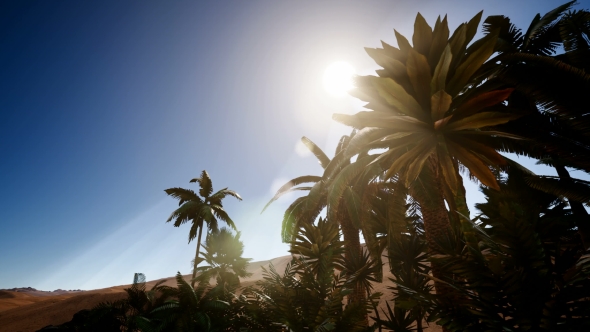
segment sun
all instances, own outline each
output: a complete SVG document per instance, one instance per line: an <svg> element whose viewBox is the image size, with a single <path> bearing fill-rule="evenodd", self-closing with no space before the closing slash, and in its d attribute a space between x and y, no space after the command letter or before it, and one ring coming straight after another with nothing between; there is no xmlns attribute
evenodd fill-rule
<svg viewBox="0 0 590 332"><path fill-rule="evenodd" d="M343 96L348 91L354 87L353 80L353 76L355 75L355 71L353 67L348 63L343 61L339 61L331 64L327 67L324 73L323 78L323 84L326 91L330 94L336 96Z"/></svg>

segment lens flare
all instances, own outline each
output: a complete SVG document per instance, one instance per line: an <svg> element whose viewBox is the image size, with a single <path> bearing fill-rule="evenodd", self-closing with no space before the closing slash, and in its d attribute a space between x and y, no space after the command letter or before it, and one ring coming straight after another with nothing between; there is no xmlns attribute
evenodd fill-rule
<svg viewBox="0 0 590 332"><path fill-rule="evenodd" d="M353 77L355 74L355 69L348 63L343 61L335 62L328 66L324 73L323 80L323 84L326 91L330 94L334 96L343 96L348 91L354 87L353 81Z"/></svg>

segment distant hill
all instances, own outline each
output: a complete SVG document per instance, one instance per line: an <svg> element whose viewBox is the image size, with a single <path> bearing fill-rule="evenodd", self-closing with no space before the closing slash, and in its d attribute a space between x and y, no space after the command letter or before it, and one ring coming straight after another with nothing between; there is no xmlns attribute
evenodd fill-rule
<svg viewBox="0 0 590 332"><path fill-rule="evenodd" d="M82 292L84 291L79 289L75 290L65 290L59 289L52 291L46 291L38 290L34 288L30 287L19 287L21 288L1 289L0 288L0 292L12 292L25 293L30 295L39 296L47 296L60 295L74 293ZM1 308L0 311L2 311Z"/></svg>

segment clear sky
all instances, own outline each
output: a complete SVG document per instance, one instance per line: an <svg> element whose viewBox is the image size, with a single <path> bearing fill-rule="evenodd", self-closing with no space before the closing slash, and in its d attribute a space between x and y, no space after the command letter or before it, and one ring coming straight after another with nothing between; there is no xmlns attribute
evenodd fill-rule
<svg viewBox="0 0 590 332"><path fill-rule="evenodd" d="M282 198L261 216L260 211L278 187L293 176L322 173L314 158L296 153L299 137L306 135L332 155L337 138L351 130L330 120L333 112L355 113L362 105L351 97L331 97L322 86L323 71L334 61L347 61L362 75L371 74L377 68L362 47L378 47L381 39L395 45L394 28L410 38L416 13L420 11L431 25L439 14L448 14L452 29L483 9L484 16L504 14L525 29L537 12L545 13L564 1L515 0L476 1L470 0L442 1L414 0L360 1L1 1L0 11L0 288L31 286L40 289L92 289L131 283L134 272L143 272L149 280L172 276L178 271L188 274L197 242L187 243L189 226L177 228L164 222L178 204L162 190L172 187L196 188L187 182L205 169L210 173L216 190L226 187L236 190L244 199L241 203L229 196L224 203L242 234L246 257L263 260L287 254L287 246L280 241L281 217L293 197ZM470 204L482 199L475 185L468 186ZM590 1L580 1L580 8L590 8Z"/></svg>

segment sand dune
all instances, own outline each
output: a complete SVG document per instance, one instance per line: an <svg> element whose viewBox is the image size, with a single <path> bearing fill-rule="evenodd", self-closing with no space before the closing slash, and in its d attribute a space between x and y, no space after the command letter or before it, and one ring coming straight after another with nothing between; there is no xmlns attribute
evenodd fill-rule
<svg viewBox="0 0 590 332"><path fill-rule="evenodd" d="M126 297L124 290L131 285L122 285L107 288L81 292L72 292L64 294L52 295L52 292L24 292L0 291L0 332L33 332L49 325L59 325L71 320L74 314L83 309L90 309L101 302L118 300ZM291 256L283 256L267 261L251 262L248 269L252 276L242 279L241 284L244 287L252 285L263 277L262 267L268 267L271 262L278 272L283 272L286 266L291 261ZM375 285L375 290L387 294L391 293L386 288L392 284L388 278L392 277L386 264L384 268L384 283ZM165 285L176 286L175 277L166 278ZM148 289L163 279L158 279L145 283ZM441 330L435 326L427 331L433 332ZM185 280L190 280L191 275L184 275ZM381 300L380 306L384 306L385 301Z"/></svg>

